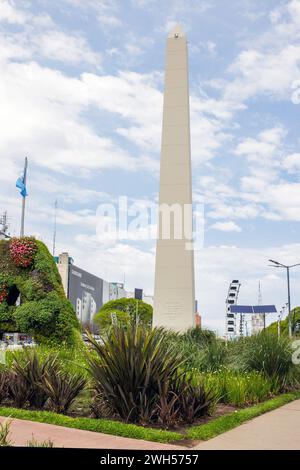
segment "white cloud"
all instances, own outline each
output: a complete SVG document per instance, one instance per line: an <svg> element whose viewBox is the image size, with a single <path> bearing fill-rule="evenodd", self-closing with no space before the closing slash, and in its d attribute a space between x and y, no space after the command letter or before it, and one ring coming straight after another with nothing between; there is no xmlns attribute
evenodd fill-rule
<svg viewBox="0 0 300 470"><path fill-rule="evenodd" d="M228 70L237 77L227 85L224 95L226 99L233 100L244 101L254 96L264 94L277 99L290 99L292 83L296 80L300 78L300 45L288 44L279 50L274 50L270 52L266 52L258 50L246 50L240 53Z"/></svg>
<svg viewBox="0 0 300 470"><path fill-rule="evenodd" d="M26 22L22 23L19 30L13 33L9 30L6 33L4 29L0 34L0 60L7 60L11 59L24 60L33 59L38 60L42 58L51 61L58 61L75 66L75 65L88 64L98 68L101 63L101 54L92 50L89 46L85 38L79 34L66 33L58 29L51 18L48 14L40 14L34 15L27 12Z"/></svg>
<svg viewBox="0 0 300 470"><path fill-rule="evenodd" d="M256 219L262 212L262 207L257 203L256 198L251 204L241 201L241 194L236 193L235 197L226 203L220 195L215 201L210 204L210 208L207 212L207 217L214 219L226 219L230 218L239 219Z"/></svg>
<svg viewBox="0 0 300 470"><path fill-rule="evenodd" d="M300 221L300 212L299 183L285 179L285 175L281 170L285 170L291 173L298 173L300 169L300 156L296 153L287 155L284 144L287 137L287 131L283 126L279 125L275 127L265 129L259 132L257 136L241 139L234 151L237 156L246 158L246 164L243 172L239 175L214 172L214 176L204 176L196 180L196 187L201 196L196 196L205 204L207 217L216 220L225 220L225 228L227 222L238 219L253 220L259 217L272 221L289 220ZM213 225L213 229L219 227L217 222L217 226Z"/></svg>
<svg viewBox="0 0 300 470"><path fill-rule="evenodd" d="M104 250L102 245L93 237L82 234L78 234L76 237L74 250L71 255L75 258L75 263L80 266L84 266L89 271L99 275L110 281L123 282L125 274L127 290L132 290L136 287L142 287L147 294L153 294L154 267L155 257L153 251L147 251L144 247L142 248L125 243L119 243L112 247L108 247ZM81 247L83 242L86 248L86 255L83 256Z"/></svg>
<svg viewBox="0 0 300 470"><path fill-rule="evenodd" d="M52 61L58 61L67 64L76 65L89 64L97 68L101 65L101 54L92 51L84 38L78 35L67 34L61 31L54 29L47 29L42 32L42 26L33 34L31 28L27 31L13 34L0 34L0 60L19 59L25 60L32 59L38 59L42 58Z"/></svg>
<svg viewBox="0 0 300 470"><path fill-rule="evenodd" d="M17 9L14 2L6 0L0 0L0 22L2 21L7 22L13 24L21 24L25 23L27 17L25 13L25 12L22 11Z"/></svg>
<svg viewBox="0 0 300 470"><path fill-rule="evenodd" d="M120 27L122 24L121 20L117 17L113 15L103 14L98 14L97 18L100 24L111 27Z"/></svg>
<svg viewBox="0 0 300 470"><path fill-rule="evenodd" d="M143 54L144 51L136 44L131 43L127 43L125 47L128 54L131 55L139 55Z"/></svg>
<svg viewBox="0 0 300 470"><path fill-rule="evenodd" d="M285 157L283 161L283 168L284 168L290 172L292 173L295 172L299 172L300 170L300 153L294 153Z"/></svg>
<svg viewBox="0 0 300 470"><path fill-rule="evenodd" d="M161 77L156 74L139 74L132 72L122 72L117 76L97 76L93 74L83 74L83 80L90 93L91 98L102 108L110 112L115 113L129 121L129 126L125 127L118 127L117 132L137 145L148 150L158 150L160 146L162 114L162 94L156 87L157 82Z"/></svg>
<svg viewBox="0 0 300 470"><path fill-rule="evenodd" d="M31 155L31 159L38 165L61 172L72 173L81 168L84 172L97 168L122 168L133 172L142 167L152 170L151 161L147 155L135 158L119 147L109 138L101 135L101 129L97 131L90 127L81 117L81 113L93 105L112 112L124 113L124 117L132 118L134 111L130 106L141 106L136 118L146 119L151 110L147 109L147 103L151 109L156 104L150 101L154 94L146 95L151 89L143 81L143 77L139 78L142 86L134 88L129 77L105 77L84 74L81 79L70 78L59 72L42 67L35 63L24 64L12 63L8 65L4 63L1 68L1 80L6 92L2 99L0 114L2 125L1 153L5 159L19 159L25 151ZM120 86L118 95L110 100L118 86ZM135 104L134 89L137 94L141 92ZM30 120L28 116L28 109L30 109ZM111 102L116 105L111 107Z"/></svg>
<svg viewBox="0 0 300 470"><path fill-rule="evenodd" d="M203 41L205 42L200 42L197 44L191 44L189 48L190 55L194 55L205 54L214 58L217 54L217 45L215 42L211 41Z"/></svg>
<svg viewBox="0 0 300 470"><path fill-rule="evenodd" d="M300 25L300 1L298 0L292 0L292 1L288 3L287 8L293 22Z"/></svg>
<svg viewBox="0 0 300 470"><path fill-rule="evenodd" d="M201 15L214 6L214 2L213 1L203 0L200 2L197 0L191 0L188 2L184 2L181 0L175 0L174 2L174 6L173 6L175 14L184 14L197 15L197 14Z"/></svg>
<svg viewBox="0 0 300 470"><path fill-rule="evenodd" d="M291 0L290 2L286 2L279 7L275 7L269 14L271 26L265 33L255 36L238 55L229 68L228 71L233 74L233 80L228 82L223 95L228 99L235 100L243 102L257 95L265 95L272 99L290 100L292 83L300 78L300 46L298 40L300 38L299 19L299 0Z"/></svg>
<svg viewBox="0 0 300 470"><path fill-rule="evenodd" d="M281 127L274 127L260 132L257 138L247 138L240 142L234 152L236 155L243 156L247 157L250 161L253 161L262 165L269 164L271 160L274 165L274 161L278 156L280 152L283 140L286 135L286 131Z"/></svg>
<svg viewBox="0 0 300 470"><path fill-rule="evenodd" d="M54 60L75 65L86 63L99 66L101 62L101 55L92 51L83 37L64 33L64 32L56 30L52 30L39 34L32 37L29 46L32 45L35 52L50 60Z"/></svg>
<svg viewBox="0 0 300 470"><path fill-rule="evenodd" d="M272 219L283 220L289 220L300 221L300 183L286 182L277 182L276 184L268 183L263 180L259 180L254 177L243 177L241 188L249 192L244 195L245 199L265 205L273 215Z"/></svg>
<svg viewBox="0 0 300 470"><path fill-rule="evenodd" d="M96 14L96 18L103 27L111 28L120 27L122 24L119 14L119 3L114 0L65 0L64 1L78 8L85 10L90 10L94 14Z"/></svg>
<svg viewBox="0 0 300 470"><path fill-rule="evenodd" d="M242 231L241 227L234 222L230 221L226 222L217 222L210 226L212 229L224 232L240 232Z"/></svg>

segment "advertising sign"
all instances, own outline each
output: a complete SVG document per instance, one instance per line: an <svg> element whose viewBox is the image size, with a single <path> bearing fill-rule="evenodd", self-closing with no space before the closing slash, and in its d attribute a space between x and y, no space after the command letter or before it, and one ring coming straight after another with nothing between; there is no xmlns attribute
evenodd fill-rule
<svg viewBox="0 0 300 470"><path fill-rule="evenodd" d="M102 305L103 291L103 281L102 279L83 270L73 265L69 265L69 299L73 305L78 319L84 324L91 324L93 320L94 315L98 312Z"/></svg>

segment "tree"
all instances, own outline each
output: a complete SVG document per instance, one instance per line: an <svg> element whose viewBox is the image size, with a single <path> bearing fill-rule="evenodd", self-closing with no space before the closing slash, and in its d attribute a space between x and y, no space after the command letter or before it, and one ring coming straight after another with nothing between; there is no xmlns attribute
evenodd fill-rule
<svg viewBox="0 0 300 470"><path fill-rule="evenodd" d="M108 302L103 305L98 313L94 316L94 321L101 331L109 329L114 322L119 322L125 326L130 322L135 321L151 327L153 311L152 306L140 300L132 298L120 298L122 299L113 300Z"/></svg>
<svg viewBox="0 0 300 470"><path fill-rule="evenodd" d="M299 333L297 326L300 322L300 307L295 307L292 311L291 309L292 329L294 335L300 334ZM281 320L280 325L280 334L283 336L288 336L289 332L289 323L288 314L287 317L283 320ZM267 327L267 331L277 335L278 331L278 322L276 321L271 324Z"/></svg>

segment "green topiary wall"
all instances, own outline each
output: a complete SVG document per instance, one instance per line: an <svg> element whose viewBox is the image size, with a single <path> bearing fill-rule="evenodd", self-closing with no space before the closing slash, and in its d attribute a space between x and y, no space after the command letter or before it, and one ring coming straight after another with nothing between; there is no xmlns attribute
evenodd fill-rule
<svg viewBox="0 0 300 470"><path fill-rule="evenodd" d="M45 245L41 242L30 237L14 238L10 240L0 240L0 336L5 332L19 332L31 334L38 342L49 343L73 343L78 337L79 324L72 306L65 295L56 263ZM16 307L15 302L20 292L21 296L21 305Z"/></svg>

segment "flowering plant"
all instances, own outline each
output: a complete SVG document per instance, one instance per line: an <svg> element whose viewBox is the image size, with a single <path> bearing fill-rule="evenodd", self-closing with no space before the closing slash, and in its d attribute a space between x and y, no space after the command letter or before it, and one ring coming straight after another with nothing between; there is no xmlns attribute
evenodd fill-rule
<svg viewBox="0 0 300 470"><path fill-rule="evenodd" d="M5 301L8 295L8 289L6 284L4 283L0 283L0 304Z"/></svg>
<svg viewBox="0 0 300 470"><path fill-rule="evenodd" d="M23 267L25 268L30 266L33 262L34 256L37 251L37 247L36 243L34 239L28 237L19 239L17 238L12 239L10 243L10 255L16 267Z"/></svg>

